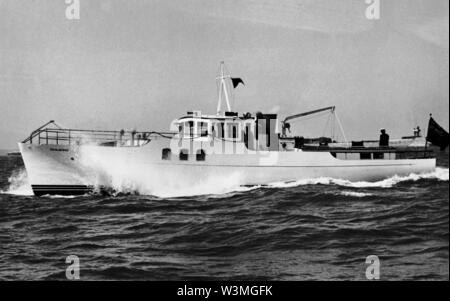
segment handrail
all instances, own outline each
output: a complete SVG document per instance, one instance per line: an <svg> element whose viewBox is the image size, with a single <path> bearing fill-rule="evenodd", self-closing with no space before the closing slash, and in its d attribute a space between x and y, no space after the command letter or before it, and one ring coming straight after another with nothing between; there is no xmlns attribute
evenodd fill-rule
<svg viewBox="0 0 450 301"><path fill-rule="evenodd" d="M21 142L23 143L27 143L29 141L31 142L32 140L40 131L42 129L50 124L54 124L55 126L60 127L53 121L55 120L50 120L50 121L41 126L35 130L31 132L30 136L26 138L26 139Z"/></svg>
<svg viewBox="0 0 450 301"><path fill-rule="evenodd" d="M383 152L388 153L386 152L405 153L424 153L422 152L432 153L433 150L422 147L363 147L343 147L323 146L319 146L305 145L300 148L306 151L318 151L341 152L347 152L349 153L354 152L358 153L359 152Z"/></svg>
<svg viewBox="0 0 450 301"><path fill-rule="evenodd" d="M68 144L84 142L92 142L118 144L132 146L141 146L144 140L147 143L157 135L169 139L173 137L176 133L172 132L140 131L126 131L122 130L118 131L110 130L94 130L63 128L59 127L53 120L51 120L30 133L28 137L21 142L33 144L33 139L37 137L37 144ZM58 128L49 128L49 124L53 124Z"/></svg>
<svg viewBox="0 0 450 301"><path fill-rule="evenodd" d="M95 130L64 128L44 128L52 123L56 125L54 121L50 121L32 132L22 143L33 143L33 138L38 137L37 144L52 144L52 142L59 145L62 141L69 145L73 143L86 142L111 143L119 143L122 145L128 141L134 146L136 141L147 141L147 143L156 136L168 139L171 139L175 137L180 133L176 132L141 131ZM217 137L211 134L204 135L200 134L184 136L184 135L177 137L186 140L194 140L198 138L210 138L217 140L236 142L236 139L227 139L224 137Z"/></svg>

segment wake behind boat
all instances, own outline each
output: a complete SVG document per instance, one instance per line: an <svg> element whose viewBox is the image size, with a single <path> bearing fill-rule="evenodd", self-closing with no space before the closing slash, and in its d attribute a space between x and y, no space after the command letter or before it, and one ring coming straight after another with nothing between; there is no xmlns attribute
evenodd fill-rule
<svg viewBox="0 0 450 301"><path fill-rule="evenodd" d="M219 100L216 114L206 116L199 111L191 111L172 122L169 132L146 131L140 132L84 130L60 128L53 120L33 131L19 146L34 194L38 196L48 194L69 195L82 194L99 189L114 189L126 182L142 185L150 179L160 185L172 182L188 185L200 182L209 184L231 178L236 185L252 185L324 177L357 181L374 181L397 175L435 171L436 163L433 151L426 142L420 146L412 146L408 143L380 145L380 141L338 142L331 139L310 139L299 136L290 136L290 120L326 111L335 116L335 106L289 116L279 122L276 114L250 113L239 114L230 110L230 92L244 81L226 74L222 63L219 78ZM432 137L434 143L448 144L448 134L433 121L427 137ZM226 110L222 111L222 102L226 103Z"/></svg>

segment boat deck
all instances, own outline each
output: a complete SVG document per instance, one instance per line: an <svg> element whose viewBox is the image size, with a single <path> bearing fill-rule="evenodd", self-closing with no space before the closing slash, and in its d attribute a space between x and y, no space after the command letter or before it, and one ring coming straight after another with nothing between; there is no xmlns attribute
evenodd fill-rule
<svg viewBox="0 0 450 301"><path fill-rule="evenodd" d="M406 146L400 147L366 147L362 146L342 147L316 146L303 146L300 150L308 152L329 152L335 157L341 159L391 159L410 159L433 158L436 156L432 149L425 147L410 147Z"/></svg>

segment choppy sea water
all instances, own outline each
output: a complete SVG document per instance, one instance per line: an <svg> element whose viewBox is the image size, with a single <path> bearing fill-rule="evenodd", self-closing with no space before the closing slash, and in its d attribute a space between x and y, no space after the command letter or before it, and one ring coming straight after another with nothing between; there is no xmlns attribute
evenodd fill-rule
<svg viewBox="0 0 450 301"><path fill-rule="evenodd" d="M82 280L341 280L365 280L366 256L377 255L380 260L380 280L449 280L449 152L438 152L438 169L434 173L391 178L375 183L345 181L325 178L287 183L275 183L267 187L237 188L226 193L166 198L155 196L120 194L113 196L94 195L74 197L34 197L31 193L20 157L0 156L0 280L66 280L66 256L75 254L80 260L80 276Z"/></svg>

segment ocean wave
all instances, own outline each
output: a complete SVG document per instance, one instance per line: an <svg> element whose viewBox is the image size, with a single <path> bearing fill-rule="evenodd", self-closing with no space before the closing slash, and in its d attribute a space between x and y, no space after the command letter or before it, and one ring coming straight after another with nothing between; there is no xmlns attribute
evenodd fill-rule
<svg viewBox="0 0 450 301"><path fill-rule="evenodd" d="M274 182L266 186L270 188L287 188L308 185L315 185L319 184L324 185L335 185L354 188L390 188L402 182L412 181L416 181L424 179L429 179L443 181L449 181L449 169L437 167L433 172L417 174L413 173L406 176L395 176L378 181L373 182L365 181L356 181L354 182L347 180L325 177L297 180L299 181L285 182Z"/></svg>
<svg viewBox="0 0 450 301"><path fill-rule="evenodd" d="M194 184L190 183L181 189L180 183L174 187L165 183L163 184L159 181L151 181L151 185L146 185L142 180L134 181L129 178L125 181L112 182L112 188L118 193L127 193L131 192L143 195L152 195L160 197L178 197L202 195L208 195L220 197L242 192L246 192L260 188L288 188L309 185L334 185L352 188L390 188L402 182L412 181L427 180L449 181L449 168L437 167L433 172L418 174L412 173L406 176L395 176L382 180L373 182L365 181L354 181L325 177L313 178L287 182L275 182L265 185L243 186L239 186L239 173L228 179L220 179L214 178L209 181L202 181ZM21 169L14 172L8 179L10 185L6 191L0 191L0 193L7 194L27 196L34 195L29 183L25 169ZM342 195L358 197L368 196L371 194L351 191L342 191ZM61 196L49 195L50 198L71 198L75 196Z"/></svg>
<svg viewBox="0 0 450 301"><path fill-rule="evenodd" d="M449 181L449 169L438 167L433 172L417 174L413 173L406 176L395 176L378 181L373 182L365 181L352 181L327 177L323 177L284 182L275 182L264 185L243 186L239 184L240 175L237 173L231 177L226 178L212 178L208 180L195 183L189 183L189 185L179 185L184 182L180 179L171 183L166 183L162 186L158 185L159 181L152 181L151 184L147 185L141 181L137 182L131 181L123 181L114 183L113 188L119 192L128 192L132 191L138 194L145 195L154 195L160 197L177 197L207 195L220 198L229 196L236 193L246 192L261 188L288 188L309 185L334 185L351 188L391 188L398 184L403 182L424 180L425 179L443 181ZM370 196L371 194L365 192L345 191L340 194L348 196L361 197ZM174 187L170 184L174 183L179 184Z"/></svg>
<svg viewBox="0 0 450 301"><path fill-rule="evenodd" d="M361 192L349 191L342 191L338 194L345 196L358 197L362 197L371 196L374 194Z"/></svg>
<svg viewBox="0 0 450 301"><path fill-rule="evenodd" d="M80 197L87 196L90 194L78 195L61 195L55 194L49 195L51 194L46 194L41 196L39 197L41 197L53 199L70 199Z"/></svg>
<svg viewBox="0 0 450 301"><path fill-rule="evenodd" d="M0 193L4 194L8 194L26 196L32 196L33 192L30 184L28 180L27 173L25 169L20 169L15 171L14 171L8 179L9 185L8 189L6 191L0 190Z"/></svg>

